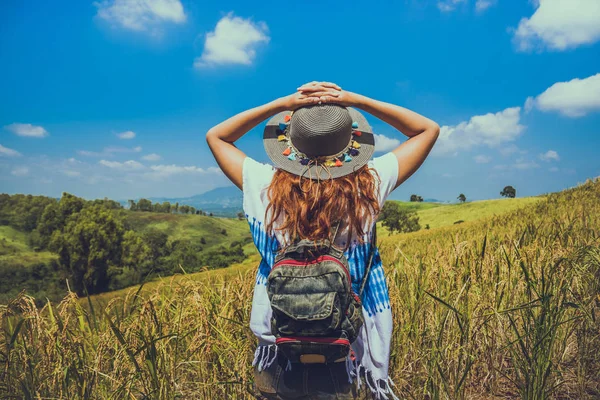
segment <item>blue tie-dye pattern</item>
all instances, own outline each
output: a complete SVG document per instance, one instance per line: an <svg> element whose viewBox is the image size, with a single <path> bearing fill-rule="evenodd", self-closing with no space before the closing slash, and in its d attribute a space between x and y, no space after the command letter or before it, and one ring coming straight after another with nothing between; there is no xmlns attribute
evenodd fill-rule
<svg viewBox="0 0 600 400"><path fill-rule="evenodd" d="M267 235L262 223L254 218L251 220L247 217L251 233L254 243L262 258L261 262L259 266L256 278L256 284L266 284L266 280L273 265L275 256L280 247L278 240L275 237Z"/></svg>
<svg viewBox="0 0 600 400"><path fill-rule="evenodd" d="M390 302L381 259L378 248L376 247L370 274L361 297L363 306L371 317L376 313L390 308ZM278 240L275 237L267 235L263 227L263 223L253 218L251 219L247 218L254 243L262 258L256 277L256 284L265 284L268 276L273 265L275 256L280 247ZM344 252L349 264L353 290L358 293L360 286L370 254L370 243L359 244L355 242Z"/></svg>

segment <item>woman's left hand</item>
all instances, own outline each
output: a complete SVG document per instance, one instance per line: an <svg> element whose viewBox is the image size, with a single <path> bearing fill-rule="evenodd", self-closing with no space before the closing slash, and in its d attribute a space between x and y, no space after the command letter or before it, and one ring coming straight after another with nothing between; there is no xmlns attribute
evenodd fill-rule
<svg viewBox="0 0 600 400"><path fill-rule="evenodd" d="M332 103L344 106L352 106L356 103L355 99L356 95L353 93L345 91L339 86L330 82L320 82L314 81L301 86L297 89L299 93L309 97L318 99L318 104L325 103Z"/></svg>

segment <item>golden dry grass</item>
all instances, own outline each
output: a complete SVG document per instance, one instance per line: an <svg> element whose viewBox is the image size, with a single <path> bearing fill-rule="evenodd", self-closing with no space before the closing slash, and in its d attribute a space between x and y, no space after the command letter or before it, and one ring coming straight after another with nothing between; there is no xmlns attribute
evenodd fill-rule
<svg viewBox="0 0 600 400"><path fill-rule="evenodd" d="M588 182L580 187L551 195L529 207L484 220L383 238L380 245L385 264L395 325L393 337L390 372L401 398L418 399L594 399L600 397L600 296L600 182ZM255 271L252 265L240 265L234 269L205 274L201 279L184 276L162 280L148 289L121 291L103 303L83 303L71 295L58 304L36 309L33 300L23 295L0 309L2 334L0 338L0 398L106 399L250 399L252 376L250 365L256 341L248 326Z"/></svg>

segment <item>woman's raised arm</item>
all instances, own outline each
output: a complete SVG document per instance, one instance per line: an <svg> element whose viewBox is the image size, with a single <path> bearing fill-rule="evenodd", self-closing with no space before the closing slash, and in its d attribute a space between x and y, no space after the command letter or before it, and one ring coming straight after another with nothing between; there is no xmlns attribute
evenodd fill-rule
<svg viewBox="0 0 600 400"><path fill-rule="evenodd" d="M318 103L320 98L297 92L263 105L247 110L232 117L209 129L206 135L206 139L209 147L220 168L231 181L242 190L242 177L243 163L247 155L237 148L233 143L264 120L280 112L288 110L292 111L303 106ZM337 85L322 83L318 87L322 90L340 89Z"/></svg>
<svg viewBox="0 0 600 400"><path fill-rule="evenodd" d="M386 122L410 138L392 151L398 160L398 178L396 187L410 177L423 163L438 138L440 128L437 123L417 113L396 105L379 101L351 92L334 89L323 90L313 83L302 86L297 90L301 93L317 97L323 102L355 107L363 110Z"/></svg>

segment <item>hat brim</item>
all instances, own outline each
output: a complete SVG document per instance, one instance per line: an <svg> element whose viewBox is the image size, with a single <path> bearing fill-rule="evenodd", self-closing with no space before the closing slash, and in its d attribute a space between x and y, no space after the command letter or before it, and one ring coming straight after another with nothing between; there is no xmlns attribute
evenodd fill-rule
<svg viewBox="0 0 600 400"><path fill-rule="evenodd" d="M266 152L276 168L282 169L295 175L301 176L305 178L325 180L338 178L352 173L364 166L371 158L374 152L374 136L372 129L363 115L358 111L350 107L346 107L349 112L353 122L357 122L359 127L355 130L361 131L361 136L354 136L353 139L361 145L358 155L352 157L352 161L344 162L342 166L326 168L320 165L314 165L306 166L301 164L299 160L290 160L283 153L288 146L286 141L278 141L278 136L282 134L278 124L284 122L285 115L290 115L291 111L285 111L277 114L268 121L264 131L263 141Z"/></svg>

